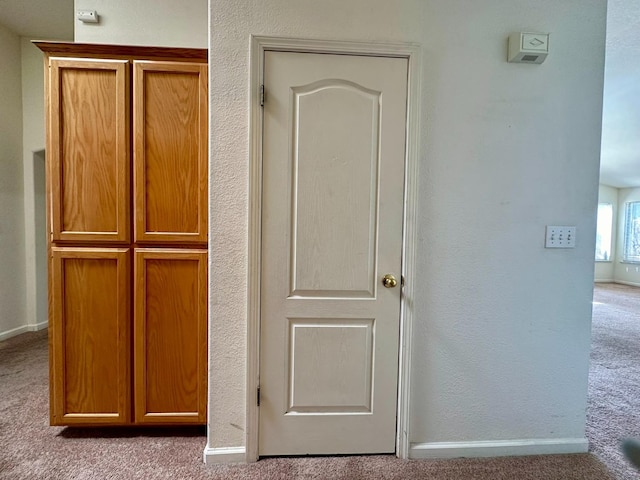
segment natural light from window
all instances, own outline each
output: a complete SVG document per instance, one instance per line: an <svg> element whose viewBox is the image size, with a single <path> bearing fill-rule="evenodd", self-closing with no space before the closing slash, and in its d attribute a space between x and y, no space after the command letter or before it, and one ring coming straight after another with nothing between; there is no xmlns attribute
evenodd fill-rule
<svg viewBox="0 0 640 480"><path fill-rule="evenodd" d="M623 262L640 263L640 202L630 202L625 204L625 214L624 237Z"/></svg>
<svg viewBox="0 0 640 480"><path fill-rule="evenodd" d="M611 259L612 232L613 226L613 208L612 204L602 203L598 205L597 218L596 250L595 255L595 261L610 261Z"/></svg>

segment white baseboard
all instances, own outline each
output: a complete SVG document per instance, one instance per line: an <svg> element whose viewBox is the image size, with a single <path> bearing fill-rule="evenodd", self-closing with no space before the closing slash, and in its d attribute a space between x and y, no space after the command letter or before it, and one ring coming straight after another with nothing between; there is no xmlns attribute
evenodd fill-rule
<svg viewBox="0 0 640 480"><path fill-rule="evenodd" d="M444 458L518 456L529 455L556 454L587 453L588 449L588 440L584 438L569 438L565 439L508 440L504 441L450 442L424 443L412 443L409 452L409 459L427 459ZM216 448L211 448L207 446L203 452L204 464L239 463L245 463L246 447Z"/></svg>
<svg viewBox="0 0 640 480"><path fill-rule="evenodd" d="M23 333L37 331L47 328L49 322L44 322L30 325L26 325L9 330L0 333L0 341L8 339Z"/></svg>
<svg viewBox="0 0 640 480"><path fill-rule="evenodd" d="M522 440L489 441L459 442L411 443L409 458L415 459L455 458L466 457L487 457L555 454L584 453L588 451L588 440L584 438L567 438L563 439L544 439Z"/></svg>
<svg viewBox="0 0 640 480"><path fill-rule="evenodd" d="M25 326L18 327L4 332L0 332L0 341L8 339L21 334L29 331L29 326L27 325L23 325Z"/></svg>
<svg viewBox="0 0 640 480"><path fill-rule="evenodd" d="M595 280L594 278L594 283L614 283L614 279L600 279L596 278Z"/></svg>
<svg viewBox="0 0 640 480"><path fill-rule="evenodd" d="M619 280L615 280L612 282L619 284L627 285L629 286L640 287L640 283L634 282L625 281Z"/></svg>
<svg viewBox="0 0 640 480"><path fill-rule="evenodd" d="M48 323L47 321L35 324L33 324L28 326L30 332L31 331L39 331L44 329L48 327Z"/></svg>
<svg viewBox="0 0 640 480"><path fill-rule="evenodd" d="M246 451L245 447L212 448L207 445L204 450L203 454L204 464L215 464L238 463L246 463Z"/></svg>

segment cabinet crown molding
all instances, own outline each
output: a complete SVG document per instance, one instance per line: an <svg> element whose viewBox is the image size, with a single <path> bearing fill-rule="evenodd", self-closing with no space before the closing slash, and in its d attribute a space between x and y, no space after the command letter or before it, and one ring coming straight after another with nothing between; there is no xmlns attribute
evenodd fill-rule
<svg viewBox="0 0 640 480"><path fill-rule="evenodd" d="M130 59L143 60L163 60L197 62L207 63L208 59L208 50L199 48L162 47L101 44L93 44L57 41L47 41L33 40L32 43L49 56L58 56L71 57L80 56L84 57Z"/></svg>

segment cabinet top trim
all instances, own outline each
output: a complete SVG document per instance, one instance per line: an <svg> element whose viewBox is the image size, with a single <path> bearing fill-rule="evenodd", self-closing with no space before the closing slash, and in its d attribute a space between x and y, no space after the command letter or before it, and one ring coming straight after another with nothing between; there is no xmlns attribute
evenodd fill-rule
<svg viewBox="0 0 640 480"><path fill-rule="evenodd" d="M96 44L77 43L54 41L41 41L35 40L31 42L48 55L63 56L75 56L108 58L131 59L167 60L178 61L200 61L204 63L208 61L208 49L192 48L163 47Z"/></svg>

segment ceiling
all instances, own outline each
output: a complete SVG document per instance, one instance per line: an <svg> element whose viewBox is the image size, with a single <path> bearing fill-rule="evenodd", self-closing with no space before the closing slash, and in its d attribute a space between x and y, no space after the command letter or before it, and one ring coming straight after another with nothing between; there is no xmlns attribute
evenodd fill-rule
<svg viewBox="0 0 640 480"><path fill-rule="evenodd" d="M20 36L27 37L31 39L60 40L72 40L74 30L74 0L0 0L0 23L7 28Z"/></svg>
<svg viewBox="0 0 640 480"><path fill-rule="evenodd" d="M640 0L608 0L607 40L601 160L601 183L620 188L640 186ZM19 35L35 39L73 39L74 19L74 0L0 0L0 23Z"/></svg>

